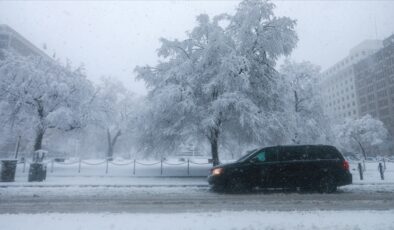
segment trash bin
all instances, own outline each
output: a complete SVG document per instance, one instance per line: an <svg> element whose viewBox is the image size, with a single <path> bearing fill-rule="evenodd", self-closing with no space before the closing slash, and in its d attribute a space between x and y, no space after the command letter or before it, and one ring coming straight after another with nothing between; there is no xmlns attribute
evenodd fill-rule
<svg viewBox="0 0 394 230"><path fill-rule="evenodd" d="M42 163L31 163L30 165L28 178L28 182L41 182L45 180L46 178L47 171L46 168L46 164Z"/></svg>
<svg viewBox="0 0 394 230"><path fill-rule="evenodd" d="M15 181L15 175L17 164L17 160L1 160L1 164L0 181L3 182L11 182Z"/></svg>
<svg viewBox="0 0 394 230"><path fill-rule="evenodd" d="M31 164L30 165L29 169L28 182L40 182L45 180L47 171L46 170L46 164L42 162L44 158L47 153L47 151L43 150L38 150L33 153L33 159Z"/></svg>

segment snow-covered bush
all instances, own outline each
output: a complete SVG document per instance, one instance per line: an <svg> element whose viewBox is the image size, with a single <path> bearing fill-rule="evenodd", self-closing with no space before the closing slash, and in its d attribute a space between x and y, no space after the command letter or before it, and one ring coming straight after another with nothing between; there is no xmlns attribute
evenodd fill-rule
<svg viewBox="0 0 394 230"><path fill-rule="evenodd" d="M337 142L344 150L354 152L361 152L366 160L368 156L374 156L379 153L379 149L387 140L388 136L388 132L383 123L369 115L366 115L358 119L347 119L344 123L340 124L334 126L334 131L337 136Z"/></svg>

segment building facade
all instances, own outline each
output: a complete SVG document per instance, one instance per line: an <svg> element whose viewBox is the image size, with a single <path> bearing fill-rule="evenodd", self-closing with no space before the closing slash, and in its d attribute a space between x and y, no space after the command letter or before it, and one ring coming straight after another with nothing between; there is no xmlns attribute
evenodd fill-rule
<svg viewBox="0 0 394 230"><path fill-rule="evenodd" d="M359 102L357 99L354 65L374 53L382 47L382 42L379 40L367 40L350 50L349 55L322 73L320 84L321 91L323 95L323 99L325 114L334 121L339 121L348 118L355 118L359 117Z"/></svg>
<svg viewBox="0 0 394 230"><path fill-rule="evenodd" d="M20 55L25 56L35 55L44 57L50 59L50 57L48 56L42 51L35 46L30 42L23 37L17 32L10 27L6 25L0 25L0 56L3 56L2 51L7 50L11 52L16 53Z"/></svg>
<svg viewBox="0 0 394 230"><path fill-rule="evenodd" d="M5 52L10 52L17 55L28 56L33 55L42 57L47 59L52 61L52 59L26 39L17 32L10 27L6 25L0 25L0 59L4 58ZM3 135L8 138L0 138L1 142L0 143L0 158L6 158L12 155L14 151L17 139L13 132L11 127L11 129L6 129L0 130L0 136ZM22 143L22 148L24 147ZM21 142L25 143L24 141Z"/></svg>
<svg viewBox="0 0 394 230"><path fill-rule="evenodd" d="M382 121L391 134L394 134L394 34L383 41L383 48L354 65L355 84L359 107L359 115L362 116L368 114Z"/></svg>

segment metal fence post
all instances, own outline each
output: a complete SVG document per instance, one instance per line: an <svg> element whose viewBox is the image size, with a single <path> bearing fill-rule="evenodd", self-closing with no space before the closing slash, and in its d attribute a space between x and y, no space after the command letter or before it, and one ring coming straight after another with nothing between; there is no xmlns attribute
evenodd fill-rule
<svg viewBox="0 0 394 230"><path fill-rule="evenodd" d="M79 158L78 172L79 174L81 171L81 158Z"/></svg>
<svg viewBox="0 0 394 230"><path fill-rule="evenodd" d="M26 164L26 160L24 160L23 165L23 173L25 173Z"/></svg>
<svg viewBox="0 0 394 230"><path fill-rule="evenodd" d="M190 173L190 161L188 158L187 165L187 174L189 177Z"/></svg>
<svg viewBox="0 0 394 230"><path fill-rule="evenodd" d="M105 173L108 174L108 164L109 160L107 158L106 163L106 169Z"/></svg>
<svg viewBox="0 0 394 230"><path fill-rule="evenodd" d="M379 163L378 167L380 174L381 180L384 180L384 171L382 163Z"/></svg>
<svg viewBox="0 0 394 230"><path fill-rule="evenodd" d="M386 170L386 162L385 158L383 158L383 162L384 170Z"/></svg>
<svg viewBox="0 0 394 230"><path fill-rule="evenodd" d="M136 160L134 158L133 167L133 175L135 175L136 164Z"/></svg>
<svg viewBox="0 0 394 230"><path fill-rule="evenodd" d="M360 177L360 180L363 180L363 168L361 164L362 163L358 163L358 169Z"/></svg>
<svg viewBox="0 0 394 230"><path fill-rule="evenodd" d="M53 173L54 169L54 159L52 159L51 162L51 168L50 172Z"/></svg>

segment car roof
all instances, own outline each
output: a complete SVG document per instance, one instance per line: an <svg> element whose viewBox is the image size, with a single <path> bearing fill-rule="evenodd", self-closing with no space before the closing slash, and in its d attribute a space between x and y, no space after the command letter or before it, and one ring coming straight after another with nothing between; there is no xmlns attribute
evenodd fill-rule
<svg viewBox="0 0 394 230"><path fill-rule="evenodd" d="M260 148L259 150L271 148L284 148L301 147L322 147L335 148L335 146L329 145L318 144L314 145L311 144L307 145L282 145L268 146Z"/></svg>
<svg viewBox="0 0 394 230"><path fill-rule="evenodd" d="M311 146L322 147L335 147L331 145L316 144L316 145L311 144L301 145L293 144L295 145L282 145L268 146L264 148L275 147L307 147Z"/></svg>

